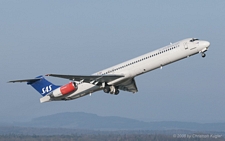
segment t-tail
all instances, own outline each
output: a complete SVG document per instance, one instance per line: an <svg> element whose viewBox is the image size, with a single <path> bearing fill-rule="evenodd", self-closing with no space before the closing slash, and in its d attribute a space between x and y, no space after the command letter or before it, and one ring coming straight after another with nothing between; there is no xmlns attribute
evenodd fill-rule
<svg viewBox="0 0 225 141"><path fill-rule="evenodd" d="M8 81L12 83L19 82L27 82L28 85L30 85L36 90L43 96L47 95L48 94L54 90L60 87L60 86L55 85L47 80L41 75L42 76L37 76L37 77L33 79L28 79L18 80Z"/></svg>
<svg viewBox="0 0 225 141"><path fill-rule="evenodd" d="M27 82L28 85L30 85L36 90L43 96L40 100L41 103L45 102L61 100L69 100L71 99L66 99L65 97L70 94L76 91L78 88L75 82L70 82L62 86L59 86L55 85L47 80L42 76L38 76L38 77L31 79L26 79L18 80L8 81L12 83L19 82Z"/></svg>

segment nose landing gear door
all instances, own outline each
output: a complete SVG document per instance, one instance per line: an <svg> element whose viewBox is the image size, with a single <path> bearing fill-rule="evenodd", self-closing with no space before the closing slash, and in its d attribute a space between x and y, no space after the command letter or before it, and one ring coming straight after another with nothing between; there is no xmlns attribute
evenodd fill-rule
<svg viewBox="0 0 225 141"><path fill-rule="evenodd" d="M184 46L185 50L188 49L188 43L186 42L185 41Z"/></svg>

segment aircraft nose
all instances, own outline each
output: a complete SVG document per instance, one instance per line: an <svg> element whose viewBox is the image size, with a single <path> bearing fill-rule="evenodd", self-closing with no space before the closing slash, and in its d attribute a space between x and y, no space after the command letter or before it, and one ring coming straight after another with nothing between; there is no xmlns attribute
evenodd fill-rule
<svg viewBox="0 0 225 141"><path fill-rule="evenodd" d="M208 47L207 48L210 46L210 42L206 41L202 41L204 42L202 43L204 47Z"/></svg>

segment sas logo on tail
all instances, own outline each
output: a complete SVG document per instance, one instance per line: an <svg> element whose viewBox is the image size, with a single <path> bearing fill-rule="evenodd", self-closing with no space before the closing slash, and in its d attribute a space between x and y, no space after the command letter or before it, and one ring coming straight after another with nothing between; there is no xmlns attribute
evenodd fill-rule
<svg viewBox="0 0 225 141"><path fill-rule="evenodd" d="M48 92L52 91L52 85L48 85L50 86L47 86L43 88L42 89L42 94L48 93Z"/></svg>

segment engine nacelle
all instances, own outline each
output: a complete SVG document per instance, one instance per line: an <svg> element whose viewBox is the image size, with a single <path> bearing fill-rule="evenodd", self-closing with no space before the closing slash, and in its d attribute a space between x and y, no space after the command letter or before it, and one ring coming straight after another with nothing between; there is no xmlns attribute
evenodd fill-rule
<svg viewBox="0 0 225 141"><path fill-rule="evenodd" d="M77 89L77 87L75 83L73 82L71 82L67 84L60 87L53 91L50 95L50 97L57 97L69 94L76 91Z"/></svg>

